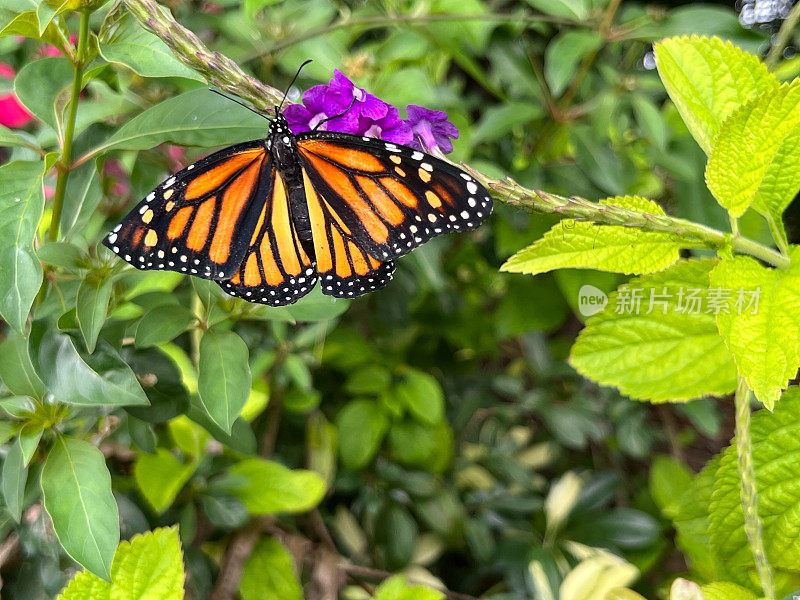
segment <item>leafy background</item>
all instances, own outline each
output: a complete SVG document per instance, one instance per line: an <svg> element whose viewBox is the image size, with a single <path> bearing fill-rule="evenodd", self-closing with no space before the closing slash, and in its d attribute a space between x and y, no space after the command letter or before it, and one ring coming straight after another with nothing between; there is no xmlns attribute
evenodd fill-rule
<svg viewBox="0 0 800 600"><path fill-rule="evenodd" d="M264 135L265 122L209 92L202 79L120 6L107 4L92 12L85 87L76 120L72 170L60 220L60 241L50 241L55 164L64 138L64 113L73 74L68 57L79 20L71 8L28 0L1 0L0 60L11 69L0 90L16 96L35 119L1 131L0 241L14 240L14 254L0 254L0 311L5 319L0 355L3 461L0 524L3 597L52 599L75 576L63 598L143 598L145 580L154 598L178 598L184 568L188 598L342 598L415 599L454 597L601 599L608 590L627 586L648 598L664 597L677 575L708 583L727 578L751 589L754 582L718 567L746 547L740 536L708 544L708 505L738 507L735 457L726 448L734 429L731 403L706 398L672 406L634 402L577 374L566 358L582 326L576 291L586 283L610 292L627 279L620 274L540 266L536 277L497 271L510 256L548 231L558 220L498 204L492 219L473 234L436 239L399 262L395 280L384 290L350 303L313 294L293 307L265 309L223 296L215 285L171 273L138 273L123 267L96 242L128 208L173 170L218 146ZM261 80L282 88L304 58L313 58L290 97L342 70L362 87L396 105L417 104L446 110L461 132L453 157L493 175L509 175L527 187L594 199L626 195L653 198L667 211L724 230L729 220L704 184L705 155L688 131L655 71L652 42L676 34L713 34L762 55L781 19L768 15L757 25L724 4L663 5L595 0L333 2L327 0L166 2L178 21ZM770 230L753 210L741 216L740 231L768 244ZM755 460L768 461L770 425L755 424ZM776 73L786 81L800 73L800 63L788 53ZM786 563L780 589L798 589L796 567ZM794 395L775 409L790 429ZM750 592L718 584L720 598L749 597ZM720 374L719 393L735 388L735 375ZM787 218L788 242L797 242L798 231ZM730 486L704 486L714 474Z"/></svg>

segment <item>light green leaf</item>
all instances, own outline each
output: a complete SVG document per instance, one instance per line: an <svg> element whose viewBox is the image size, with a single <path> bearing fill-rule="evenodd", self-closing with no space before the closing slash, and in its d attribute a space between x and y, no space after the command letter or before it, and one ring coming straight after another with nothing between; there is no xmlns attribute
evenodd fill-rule
<svg viewBox="0 0 800 600"><path fill-rule="evenodd" d="M4 147L15 146L30 146L31 142L21 135L21 132L17 132L7 128L7 127L0 125L0 146Z"/></svg>
<svg viewBox="0 0 800 600"><path fill-rule="evenodd" d="M26 467L20 442L16 440L10 447L3 463L2 474L0 481L0 488L6 508L13 519L19 523L23 507L24 495L28 472Z"/></svg>
<svg viewBox="0 0 800 600"><path fill-rule="evenodd" d="M567 29L558 34L548 43L544 57L544 75L554 97L560 97L572 79L575 75L578 65L585 56L598 50L603 43L602 37L593 31L582 29Z"/></svg>
<svg viewBox="0 0 800 600"><path fill-rule="evenodd" d="M768 559L774 568L795 571L800 561L800 525L796 517L800 508L800 467L796 459L800 451L800 388L792 387L786 392L773 413L763 410L754 415L751 425L753 462L759 496L759 515L762 521L764 542ZM745 533L741 499L741 479L739 475L735 447L731 446L722 454L716 473L710 507L710 526L711 542L721 561L732 570L753 566L753 555Z"/></svg>
<svg viewBox="0 0 800 600"><path fill-rule="evenodd" d="M138 150L151 148L165 142L181 145L209 147L233 144L237 142L261 138L266 134L267 124L265 120L245 109L234 105L228 100L212 93L206 87L184 93L156 105L126 123L102 145L96 151L106 152L112 149Z"/></svg>
<svg viewBox="0 0 800 600"><path fill-rule="evenodd" d="M56 131L60 129L63 116L64 103L59 101L59 96L70 89L73 79L73 69L68 60L62 56L42 58L28 63L19 72L14 81L14 90L19 100L33 115Z"/></svg>
<svg viewBox="0 0 800 600"><path fill-rule="evenodd" d="M586 19L592 6L591 0L527 0L530 5L546 14L569 19L573 19L577 21L582 21Z"/></svg>
<svg viewBox="0 0 800 600"><path fill-rule="evenodd" d="M28 339L13 331L9 331L6 340L0 344L0 379L13 394L28 396L41 399L48 390L35 371L30 356L28 346Z"/></svg>
<svg viewBox="0 0 800 600"><path fill-rule="evenodd" d="M195 319L194 315L186 308L180 305L164 305L153 308L142 317L137 327L135 337L135 344L137 348L144 348L168 342L188 329L190 325Z"/></svg>
<svg viewBox="0 0 800 600"><path fill-rule="evenodd" d="M76 317L87 348L90 353L94 352L99 333L105 321L112 290L113 281L105 278L96 273L90 273L83 280L78 289L76 304Z"/></svg>
<svg viewBox="0 0 800 600"><path fill-rule="evenodd" d="M562 268L589 268L599 270L632 274L656 272L667 268L679 259L679 250L683 247L693 247L694 243L688 240L683 241L671 234L644 231L620 226L606 225L564 219L558 223L537 242L515 254L501 267L501 271L536 274ZM659 215L666 214L657 203L643 198L627 196L602 200L601 204L612 205L641 212Z"/></svg>
<svg viewBox="0 0 800 600"><path fill-rule="evenodd" d="M732 392L737 384L735 365L717 329L713 314L705 312L705 298L708 292L710 271L717 263L713 260L682 261L662 272L633 279L611 295L604 311L589 319L571 351L570 362L579 372L603 385L615 386L632 398L657 402L688 400L707 395L723 395ZM634 300L637 295L641 295L641 302L637 313ZM696 304L691 297L699 297L700 303ZM654 305L650 311L651 297Z"/></svg>
<svg viewBox="0 0 800 600"><path fill-rule="evenodd" d="M18 441L21 451L23 466L28 467L34 453L37 448L43 434L43 429L40 423L31 422L24 425L20 432Z"/></svg>
<svg viewBox="0 0 800 600"><path fill-rule="evenodd" d="M271 538L265 538L258 543L244 566L240 586L240 593L243 600L303 600L304 597L300 583L296 575L292 556L280 542Z"/></svg>
<svg viewBox="0 0 800 600"><path fill-rule="evenodd" d="M381 585L376 588L373 598L373 600L445 600L445 594L435 589L423 586L414 585L410 585L404 575L396 575L384 581Z"/></svg>
<svg viewBox="0 0 800 600"><path fill-rule="evenodd" d="M345 467L353 470L363 468L375 455L389 427L389 421L385 411L377 402L369 400L353 400L340 410L336 418L336 426L338 431L340 456Z"/></svg>
<svg viewBox="0 0 800 600"><path fill-rule="evenodd" d="M198 390L201 402L210 418L228 433L234 421L240 413L246 402L251 388L251 375L249 365L249 355L247 347L239 336L229 331L211 329L204 332L200 344Z"/></svg>
<svg viewBox="0 0 800 600"><path fill-rule="evenodd" d="M134 467L134 478L140 492L158 515L163 513L173 502L177 495L195 471L197 463L184 464L179 461L168 451L162 448L157 448L155 454L139 454Z"/></svg>
<svg viewBox="0 0 800 600"><path fill-rule="evenodd" d="M42 268L33 250L33 241L43 209L44 202L43 175L43 164L39 162L13 162L0 167L0 180L5 182L0 194L0 315L17 331L22 333L31 306L42 282Z"/></svg>
<svg viewBox="0 0 800 600"><path fill-rule="evenodd" d="M231 475L244 477L248 483L231 491L241 499L252 514L298 513L306 512L318 504L324 496L325 484L322 478L314 472L303 470L291 470L277 463L256 458L242 460L230 469Z"/></svg>
<svg viewBox="0 0 800 600"><path fill-rule="evenodd" d="M747 100L758 93L777 87L779 82L756 56L746 53L729 42L724 42L718 38L692 37L683 36L665 39L654 46L659 73L666 89L690 131L706 154L710 155L714 140L721 125L729 115Z"/></svg>
<svg viewBox="0 0 800 600"><path fill-rule="evenodd" d="M800 188L800 80L755 96L730 115L721 126L708 162L705 174L707 185L719 203L734 217L740 217L750 205L780 228L780 234L785 242L781 218L783 212ZM742 168L742 161L746 162L747 168Z"/></svg>
<svg viewBox="0 0 800 600"><path fill-rule="evenodd" d="M682 495L690 486L692 481L692 473L684 464L666 455L657 455L653 461L649 475L649 491L655 502L666 517L673 517L679 512Z"/></svg>
<svg viewBox="0 0 800 600"><path fill-rule="evenodd" d="M96 575L110 581L110 567L119 538L119 521L116 503L111 491L111 479L102 454L98 449L82 440L57 436L44 464L41 476L41 484L45 507L52 520L54 529L62 546L72 558Z"/></svg>
<svg viewBox="0 0 800 600"><path fill-rule="evenodd" d="M701 586L703 594L703 600L758 600L757 596L749 590L733 583L725 582L716 582Z"/></svg>
<svg viewBox="0 0 800 600"><path fill-rule="evenodd" d="M52 44L57 44L61 43L61 38L56 31L55 26L51 23L42 35L39 34L39 22L35 3L31 3L31 9L19 13L0 30L0 36L18 35L43 41Z"/></svg>
<svg viewBox="0 0 800 600"><path fill-rule="evenodd" d="M131 540L120 543L115 553L111 570L111 584L85 571L80 572L71 580L57 600L184 600L184 572L180 542L177 527L155 529L157 530L134 536Z"/></svg>
<svg viewBox="0 0 800 600"><path fill-rule="evenodd" d="M111 346L103 340L99 341L93 354L84 356L76 348L72 338L52 328L45 332L39 342L37 354L34 361L45 383L56 399L64 403L80 405L109 405L114 406L137 405L145 405L149 403L134 373Z"/></svg>
<svg viewBox="0 0 800 600"><path fill-rule="evenodd" d="M800 247L791 247L792 264L787 270L765 268L753 258L741 256L724 259L710 274L711 287L718 290L723 307L715 317L719 330L735 360L740 376L744 377L756 396L767 408L771 409L800 366L800 338L796 334L797 324L800 320Z"/></svg>
<svg viewBox="0 0 800 600"><path fill-rule="evenodd" d="M666 149L670 133L669 128L659 109L648 97L643 94L634 94L631 98L631 105L637 122L649 140L657 147L662 150Z"/></svg>
<svg viewBox="0 0 800 600"><path fill-rule="evenodd" d="M434 377L422 371L414 369L408 369L404 374L403 380L395 387L396 398L406 405L412 414L422 422L431 425L435 425L443 421L444 415L444 396L440 385Z"/></svg>
<svg viewBox="0 0 800 600"><path fill-rule="evenodd" d="M129 12L123 12L121 18L116 11L107 17L99 44L99 52L108 62L125 65L141 76L148 77L181 77L201 81L205 81L202 77L179 61L161 39L142 28ZM117 17L114 23L109 23L107 19Z"/></svg>

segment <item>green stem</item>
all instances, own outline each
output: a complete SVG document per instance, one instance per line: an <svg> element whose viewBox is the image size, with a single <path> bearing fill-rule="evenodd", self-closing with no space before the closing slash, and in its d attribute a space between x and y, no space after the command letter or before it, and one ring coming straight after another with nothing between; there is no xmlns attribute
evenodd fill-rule
<svg viewBox="0 0 800 600"><path fill-rule="evenodd" d="M80 24L77 55L74 67L74 76L72 90L64 135L63 146L54 196L52 214L48 237L51 242L58 239L60 221L68 180L72 166L72 151L77 111L86 61L86 51L89 34L89 10L83 9L80 13Z"/></svg>
<svg viewBox="0 0 800 600"><path fill-rule="evenodd" d="M756 478L752 454L752 443L750 427L750 404L751 392L744 379L740 378L735 397L735 408L736 414L735 437L739 474L741 482L740 491L745 524L744 528L752 550L756 568L764 595L767 600L773 600L775 594L772 570L767 558L762 533L762 526L758 511L758 494L756 484Z"/></svg>
<svg viewBox="0 0 800 600"><path fill-rule="evenodd" d="M766 66L771 70L775 67L777 63L782 56L784 50L788 44L791 36L800 19L800 3L796 3L788 17L784 20L778 32L775 42L772 46L765 60Z"/></svg>

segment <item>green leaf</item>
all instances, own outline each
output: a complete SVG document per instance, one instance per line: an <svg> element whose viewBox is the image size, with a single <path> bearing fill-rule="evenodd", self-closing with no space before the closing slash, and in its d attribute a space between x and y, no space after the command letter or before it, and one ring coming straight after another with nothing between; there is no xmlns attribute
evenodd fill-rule
<svg viewBox="0 0 800 600"><path fill-rule="evenodd" d="M649 472L649 492L664 515L671 518L678 513L683 492L690 487L692 480L692 474L684 464L666 455L660 455L655 457Z"/></svg>
<svg viewBox="0 0 800 600"><path fill-rule="evenodd" d="M0 126L0 146L4 147L15 146L30 146L31 142L18 132L11 130L4 126Z"/></svg>
<svg viewBox="0 0 800 600"><path fill-rule="evenodd" d="M349 306L351 301L346 299L334 298L323 294L317 285L311 292L294 304L287 306L277 307L261 306L254 314L265 319L286 321L291 323L321 321L333 319L344 313Z"/></svg>
<svg viewBox="0 0 800 600"><path fill-rule="evenodd" d="M177 527L156 529L152 532L136 535L131 540L120 543L115 553L111 570L111 584L85 571L78 573L56 600L183 600L185 579L179 535Z"/></svg>
<svg viewBox="0 0 800 600"><path fill-rule="evenodd" d="M204 332L200 343L199 360L198 392L203 406L211 419L228 433L233 423L246 403L251 387L251 377L249 365L249 355L247 347L239 336L229 331L211 329Z"/></svg>
<svg viewBox="0 0 800 600"><path fill-rule="evenodd" d="M191 311L180 305L164 305L152 309L145 314L138 323L135 336L135 344L137 348L144 348L169 342L177 336L187 330L195 318Z"/></svg>
<svg viewBox="0 0 800 600"><path fill-rule="evenodd" d="M240 586L240 593L243 600L303 600L304 597L300 583L296 575L292 556L280 542L271 538L265 538L258 543L244 566Z"/></svg>
<svg viewBox="0 0 800 600"><path fill-rule="evenodd" d="M291 470L277 463L256 458L242 460L230 469L230 473L235 476L242 476L248 483L231 491L233 494L242 500L249 511L253 514L298 513L306 512L318 504L323 497L326 489L323 479L316 473L304 470Z"/></svg>
<svg viewBox="0 0 800 600"><path fill-rule="evenodd" d="M59 131L63 116L64 103L59 101L59 97L69 90L73 80L73 68L67 59L62 56L42 58L28 63L19 72L14 81L14 90L19 100L33 115L53 129Z"/></svg>
<svg viewBox="0 0 800 600"><path fill-rule="evenodd" d="M584 57L598 50L603 43L602 37L593 31L578 29L568 29L558 34L548 43L544 56L544 75L554 97L560 97L574 77L579 64Z"/></svg>
<svg viewBox="0 0 800 600"><path fill-rule="evenodd" d="M783 212L800 188L800 80L757 95L731 114L721 126L707 165L705 175L708 187L720 204L727 209L732 217L740 217L750 205L774 224L779 224L782 237L785 242L781 218ZM747 168L741 168L742 160L747 164Z"/></svg>
<svg viewBox="0 0 800 600"><path fill-rule="evenodd" d="M339 450L344 466L349 469L360 469L367 465L376 453L389 427L389 421L385 412L377 402L364 399L351 401L338 412L336 419L336 424L339 440Z"/></svg>
<svg viewBox="0 0 800 600"><path fill-rule="evenodd" d="M42 282L42 269L33 249L33 241L43 209L44 201L44 192L42 180L44 164L38 162L13 162L0 167L0 179L6 183L0 191L0 315L17 331L22 334L30 308Z"/></svg>
<svg viewBox="0 0 800 600"><path fill-rule="evenodd" d="M733 391L737 384L735 365L717 329L713 314L706 312L702 303L695 304L689 299L694 294L702 301L708 293L710 271L717 263L713 260L687 260L659 273L635 278L611 295L605 310L590 318L572 348L570 362L579 372L603 385L615 386L631 398L658 402L688 400L707 395L724 395ZM642 298L640 308L636 311L634 298L638 294ZM653 310L648 313L651 296L653 300Z"/></svg>
<svg viewBox="0 0 800 600"><path fill-rule="evenodd" d="M154 106L129 121L96 150L101 153L114 149L142 150L151 148L165 142L188 146L214 147L264 137L266 130L264 119L242 108L232 107L230 100L221 97L205 88L199 88L169 99Z"/></svg>
<svg viewBox="0 0 800 600"><path fill-rule="evenodd" d="M444 415L444 396L441 388L436 378L424 372L414 369L408 369L404 374L404 378L395 388L395 394L421 422L431 425L435 425L443 421Z"/></svg>
<svg viewBox="0 0 800 600"><path fill-rule="evenodd" d="M80 405L108 405L112 406L145 405L149 403L134 373L111 346L103 340L99 340L94 353L90 355L79 352L70 336L58 332L53 328L45 332L41 337L35 362L47 386L56 399L64 403Z"/></svg>
<svg viewBox="0 0 800 600"><path fill-rule="evenodd" d="M800 317L800 247L791 247L792 264L787 270L765 268L754 258L741 256L723 259L711 273L711 288L718 290L722 306L716 317L719 330L735 360L739 375L744 378L757 397L770 410L800 366L800 338L796 334L796 327Z"/></svg>
<svg viewBox="0 0 800 600"><path fill-rule="evenodd" d="M147 501L157 514L161 514L171 505L182 488L191 477L197 467L196 463L184 464L179 461L168 451L162 448L157 448L155 454L140 454L134 465L134 478L141 494Z"/></svg>
<svg viewBox="0 0 800 600"><path fill-rule="evenodd" d="M73 170L68 181L64 201L60 223L63 239L68 240L81 233L94 213L102 199L102 190L100 184L100 178L97 167L93 160L88 162Z"/></svg>
<svg viewBox="0 0 800 600"><path fill-rule="evenodd" d="M0 488L7 510L14 520L19 523L23 507L25 487L28 473L25 463L20 442L16 440L10 447L3 464L0 482Z"/></svg>
<svg viewBox="0 0 800 600"><path fill-rule="evenodd" d="M592 6L591 0L527 0L528 3L541 12L555 16L582 21L586 19Z"/></svg>
<svg viewBox="0 0 800 600"><path fill-rule="evenodd" d="M0 36L14 36L18 35L38 40L57 45L61 43L61 38L57 32L55 27L52 23L47 27L42 35L39 34L39 22L36 9L36 3L30 3L31 9L20 12L6 25L0 31Z"/></svg>
<svg viewBox="0 0 800 600"><path fill-rule="evenodd" d="M763 535L767 557L774 568L795 571L800 559L800 538L797 534L797 515L800 510L800 467L795 459L800 451L800 388L793 387L786 392L773 413L762 410L754 415L751 425L753 462L759 496L759 515L762 521ZM716 471L710 507L710 532L712 545L722 563L732 570L753 566L753 556L745 533L741 497L741 479L739 475L735 447L731 446L724 451Z"/></svg>
<svg viewBox="0 0 800 600"><path fill-rule="evenodd" d="M117 508L111 489L111 479L102 454L97 448L79 439L67 438L58 435L46 459L41 476L41 484L45 507L52 520L55 532L61 544L69 555L89 571L106 580L110 580L110 567L119 538L119 522Z"/></svg>
<svg viewBox="0 0 800 600"><path fill-rule="evenodd" d="M701 586L703 594L703 600L758 600L757 596L749 590L733 583L725 582L716 582Z"/></svg>
<svg viewBox="0 0 800 600"><path fill-rule="evenodd" d="M83 280L78 289L76 304L76 317L87 348L90 353L94 352L99 333L105 321L112 290L113 281L104 277L97 273L90 273Z"/></svg>
<svg viewBox="0 0 800 600"><path fill-rule="evenodd" d="M670 134L668 126L658 107L646 96L642 94L636 94L631 97L631 105L637 122L649 140L659 149L665 150Z"/></svg>
<svg viewBox="0 0 800 600"><path fill-rule="evenodd" d="M627 274L656 272L667 268L678 260L680 248L695 246L691 241L682 241L673 234L648 232L622 226L602 225L589 222L577 222L571 219L564 219L558 223L537 242L515 254L501 267L501 271L537 274L560 268L586 268ZM665 215L663 209L655 202L642 198L629 196L605 199L599 203L652 214Z"/></svg>
<svg viewBox="0 0 800 600"><path fill-rule="evenodd" d="M683 36L665 39L654 46L659 73L666 89L690 131L703 150L710 156L714 140L722 124L729 115L752 96L778 86L778 81L756 56L744 52L729 42L724 42L718 38L692 37Z"/></svg>
<svg viewBox="0 0 800 600"><path fill-rule="evenodd" d="M28 339L13 331L8 331L6 340L0 344L0 379L13 394L28 396L41 399L48 390L39 377L34 369L29 352Z"/></svg>
<svg viewBox="0 0 800 600"><path fill-rule="evenodd" d="M43 434L43 429L40 423L31 422L24 425L19 435L18 442L20 446L23 463L23 466L28 467L35 451Z"/></svg>
<svg viewBox="0 0 800 600"><path fill-rule="evenodd" d="M107 17L99 43L99 52L108 62L124 65L143 77L182 77L199 81L205 81L202 77L179 61L162 40L155 35L142 28L129 12L125 12L112 23L108 23L109 18L113 18L112 13Z"/></svg>
<svg viewBox="0 0 800 600"><path fill-rule="evenodd" d="M42 262L74 271L86 267L86 257L79 247L67 242L44 242L37 250L37 256Z"/></svg>
<svg viewBox="0 0 800 600"><path fill-rule="evenodd" d="M396 575L387 579L376 588L373 598L373 600L443 600L446 598L445 594L439 591L428 587L413 585L409 585L404 575Z"/></svg>

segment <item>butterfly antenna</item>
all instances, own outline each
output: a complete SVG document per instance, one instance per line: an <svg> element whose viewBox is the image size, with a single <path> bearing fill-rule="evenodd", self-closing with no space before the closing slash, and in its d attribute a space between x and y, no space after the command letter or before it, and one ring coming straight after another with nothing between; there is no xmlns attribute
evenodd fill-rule
<svg viewBox="0 0 800 600"><path fill-rule="evenodd" d="M268 120L271 120L266 115L259 111L238 100L223 93L215 89L209 88L209 92L210 91L219 95L241 106L262 117Z"/></svg>
<svg viewBox="0 0 800 600"><path fill-rule="evenodd" d="M299 76L300 73L304 67L312 61L310 58L301 64L297 71L295 75L286 89L284 93L283 98L280 104L277 108L277 112L279 112L283 105L291 88L294 84Z"/></svg>
<svg viewBox="0 0 800 600"><path fill-rule="evenodd" d="M355 96L349 105L341 114L333 115L321 120L314 126L313 131L316 131L320 126L329 121L336 119L345 115L350 111L356 102Z"/></svg>

